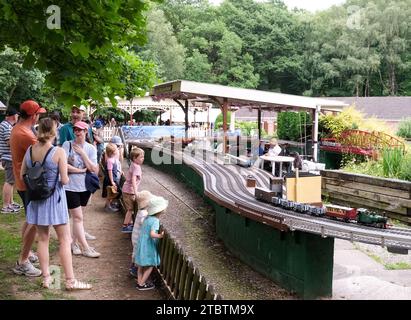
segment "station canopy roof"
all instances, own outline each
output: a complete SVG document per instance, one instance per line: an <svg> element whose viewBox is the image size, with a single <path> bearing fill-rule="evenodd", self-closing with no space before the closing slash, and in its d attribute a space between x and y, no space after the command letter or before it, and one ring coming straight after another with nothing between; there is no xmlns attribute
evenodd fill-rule
<svg viewBox="0 0 411 320"><path fill-rule="evenodd" d="M156 110L160 110L165 111L170 109L168 108L179 108L179 106L176 102L171 99L166 99L159 101L154 101L149 95L144 97L135 97L132 101L122 98L116 97L117 103L117 107L125 110L132 109L135 111L140 110L147 109ZM111 106L110 100L106 99L106 105Z"/></svg>
<svg viewBox="0 0 411 320"><path fill-rule="evenodd" d="M246 107L266 109L275 109L279 110L284 109L315 109L318 107L322 110L335 111L339 112L345 107L349 105L338 100L334 100L300 96L273 92L233 87L214 84L202 83L184 80L176 80L154 86L150 93L154 100L159 101L166 99L192 100L215 103L222 106L226 99L230 107Z"/></svg>

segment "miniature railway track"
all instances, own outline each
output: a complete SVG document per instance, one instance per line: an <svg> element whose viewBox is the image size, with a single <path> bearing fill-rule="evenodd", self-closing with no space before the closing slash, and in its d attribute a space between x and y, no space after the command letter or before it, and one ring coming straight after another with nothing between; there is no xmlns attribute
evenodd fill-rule
<svg viewBox="0 0 411 320"><path fill-rule="evenodd" d="M234 165L225 165L214 162L209 164L200 156L189 156L174 152L174 157L179 158L183 157L183 162L192 167L203 176L205 194L219 204L228 208L233 211L258 221L269 224L283 231L290 230L299 230L327 237L332 237L384 246L398 247L404 249L411 249L411 229L394 227L386 229L380 229L361 225L354 223L347 223L295 212L281 208L256 200L251 189L246 187L245 179L247 175L251 174L256 178L258 186L268 188L270 174L262 170L254 168L245 168ZM165 152L171 153L170 149L159 147Z"/></svg>

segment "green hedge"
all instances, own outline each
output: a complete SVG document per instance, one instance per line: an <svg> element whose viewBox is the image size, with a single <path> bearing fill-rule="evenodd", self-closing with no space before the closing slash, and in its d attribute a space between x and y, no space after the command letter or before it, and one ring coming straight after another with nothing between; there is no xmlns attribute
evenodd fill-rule
<svg viewBox="0 0 411 320"><path fill-rule="evenodd" d="M306 136L311 138L312 126L312 118L310 114L305 112L279 112L277 118L277 132L278 138L283 140L300 141Z"/></svg>

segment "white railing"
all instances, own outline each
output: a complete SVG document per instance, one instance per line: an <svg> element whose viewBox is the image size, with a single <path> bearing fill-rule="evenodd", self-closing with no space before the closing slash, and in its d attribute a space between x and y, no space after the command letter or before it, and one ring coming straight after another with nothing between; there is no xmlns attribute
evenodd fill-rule
<svg viewBox="0 0 411 320"><path fill-rule="evenodd" d="M211 129L197 128L189 128L188 131L188 137L191 138L199 138L208 137L213 135L213 131Z"/></svg>
<svg viewBox="0 0 411 320"><path fill-rule="evenodd" d="M103 127L103 136L104 142L109 142L114 135L120 136L120 132L119 127Z"/></svg>

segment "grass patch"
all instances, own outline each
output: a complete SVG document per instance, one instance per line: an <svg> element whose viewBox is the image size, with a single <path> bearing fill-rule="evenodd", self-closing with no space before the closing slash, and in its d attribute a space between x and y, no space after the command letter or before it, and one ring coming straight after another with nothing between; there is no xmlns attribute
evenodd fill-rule
<svg viewBox="0 0 411 320"><path fill-rule="evenodd" d="M75 300L75 297L74 297L64 294L62 290L50 290L44 289L42 293L43 299L46 300Z"/></svg>
<svg viewBox="0 0 411 320"><path fill-rule="evenodd" d="M390 218L389 220L389 224L391 224L397 227L410 228L408 227L410 226L405 223L401 221L396 219Z"/></svg>
<svg viewBox="0 0 411 320"><path fill-rule="evenodd" d="M20 252L21 244L21 239L20 235L18 235L11 233L7 230L3 229L1 225L0 230L0 256L2 261L2 265L4 263L9 264L15 261L18 256Z"/></svg>
<svg viewBox="0 0 411 320"><path fill-rule="evenodd" d="M368 253L367 253L370 258L371 258L378 263L382 265L384 265L384 262L382 258L374 254Z"/></svg>
<svg viewBox="0 0 411 320"><path fill-rule="evenodd" d="M41 278L31 278L15 275L11 269L15 263L19 256L21 248L21 231L22 223L26 220L22 209L19 214L0 214L0 300L31 299L37 292L39 295L38 299L73 299L59 292L50 292L47 290L41 290L40 286ZM58 241L51 237L49 249L50 256L54 254L58 249ZM0 170L0 187L2 187L4 182L4 170ZM15 202L20 203L22 202L15 190L13 197ZM0 204L2 208L3 202L0 198Z"/></svg>
<svg viewBox="0 0 411 320"><path fill-rule="evenodd" d="M397 262L399 263L395 263L385 264L384 267L388 270L404 270L411 269L411 264L404 262Z"/></svg>

